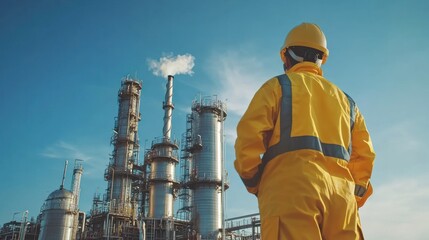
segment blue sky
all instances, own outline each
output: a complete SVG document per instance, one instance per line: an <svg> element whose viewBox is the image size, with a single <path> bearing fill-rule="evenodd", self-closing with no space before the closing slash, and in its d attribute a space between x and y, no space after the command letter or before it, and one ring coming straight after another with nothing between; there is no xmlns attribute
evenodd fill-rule
<svg viewBox="0 0 429 240"><path fill-rule="evenodd" d="M107 183L102 179L112 148L109 143L117 110L117 93L122 78L129 74L143 80L141 104L142 119L139 131L142 148L147 147L154 138L162 135L162 103L165 91L165 79L153 75L148 66L148 60L171 54L190 54L195 57L194 75L176 75L174 91L173 133L178 139L185 129L185 116L189 112L192 101L197 95L216 95L228 104L229 113L226 124L226 164L230 180L230 188L227 192L226 217L233 217L257 212L256 198L246 192L233 168L235 131L235 126L257 88L271 77L283 73L278 51L287 32L300 22L313 22L319 24L327 36L330 55L324 68L324 75L354 98L363 113L372 136L377 156L372 181L376 192L360 212L367 239L425 239L429 209L429 161L426 153L429 115L426 99L429 93L429 84L425 72L427 65L429 30L428 1L395 1L217 1L18 1L6 0L0 2L0 186L1 192L0 223L11 221L14 212L29 210L31 216L36 217L46 197L60 185L64 160L85 159L80 204L82 210L89 211L94 193L104 193ZM65 183L70 187L71 169Z"/></svg>

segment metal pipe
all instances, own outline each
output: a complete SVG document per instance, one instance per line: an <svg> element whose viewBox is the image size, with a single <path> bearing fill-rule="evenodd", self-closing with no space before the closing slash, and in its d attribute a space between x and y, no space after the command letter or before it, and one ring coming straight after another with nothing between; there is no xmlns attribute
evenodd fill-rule
<svg viewBox="0 0 429 240"><path fill-rule="evenodd" d="M68 163L68 159L67 161L66 159L63 173L62 180L60 187L60 189L63 189L64 187L64 183L66 175L67 167Z"/></svg>
<svg viewBox="0 0 429 240"><path fill-rule="evenodd" d="M108 213L107 216L104 220L103 223L103 237L107 236L108 226Z"/></svg>
<svg viewBox="0 0 429 240"><path fill-rule="evenodd" d="M172 111L174 108L172 101L173 93L173 84L174 76L170 75L168 77L167 85L166 83L166 88L165 101L163 105L163 108L165 112L164 116L163 137L167 140L169 140L171 135L171 129Z"/></svg>
<svg viewBox="0 0 429 240"><path fill-rule="evenodd" d="M21 229L20 227L19 238L20 240L24 240L26 230L28 214L28 210L27 210L23 212L22 218Z"/></svg>
<svg viewBox="0 0 429 240"><path fill-rule="evenodd" d="M12 230L12 240L16 239L15 238L14 236L15 234L15 225L14 223ZM13 215L12 221L15 221L15 217L16 215L22 213L20 212L15 212Z"/></svg>
<svg viewBox="0 0 429 240"><path fill-rule="evenodd" d="M137 223L138 230L139 234L139 240L146 240L145 224L146 223L142 220L138 220Z"/></svg>
<svg viewBox="0 0 429 240"><path fill-rule="evenodd" d="M83 216L82 217L83 221L82 220L81 234L85 232L86 220L86 213L81 211L80 210L79 215ZM81 239L80 237L79 239Z"/></svg>
<svg viewBox="0 0 429 240"><path fill-rule="evenodd" d="M255 218L252 218L252 240L256 240L255 231Z"/></svg>
<svg viewBox="0 0 429 240"><path fill-rule="evenodd" d="M112 172L112 176L110 190L110 200L109 198L110 203L110 207L109 212L112 207L113 189L114 177L114 173L115 171L113 167L110 167L110 168Z"/></svg>
<svg viewBox="0 0 429 240"><path fill-rule="evenodd" d="M222 173L221 180L222 178L221 185L221 207L222 209L221 218L222 224L221 222L222 234L222 240L225 240L225 192L225 150L224 146L225 146L224 126L224 113L222 109L221 111L221 118L222 122L221 127L221 132L222 140L221 145L222 157L221 162L222 164L221 169Z"/></svg>

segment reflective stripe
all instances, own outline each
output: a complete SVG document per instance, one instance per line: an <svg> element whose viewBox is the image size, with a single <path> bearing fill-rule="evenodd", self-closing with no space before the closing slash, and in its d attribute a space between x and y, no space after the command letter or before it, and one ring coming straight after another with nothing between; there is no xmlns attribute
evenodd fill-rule
<svg viewBox="0 0 429 240"><path fill-rule="evenodd" d="M355 187L355 189L354 194L359 197L363 197L367 190L366 188L360 185L356 184Z"/></svg>
<svg viewBox="0 0 429 240"><path fill-rule="evenodd" d="M349 102L350 110L350 120L351 132L353 129L356 115L355 106L356 105L354 101L347 93L343 92L347 97Z"/></svg>
<svg viewBox="0 0 429 240"><path fill-rule="evenodd" d="M258 166L258 170L252 178L245 179L241 178L244 184L248 187L255 187L259 182L265 167L271 159L281 154L297 150L308 149L315 150L320 152L327 156L342 159L347 161L350 159L351 149L351 141L348 149L345 149L343 146L335 144L329 144L321 142L319 138L315 136L303 136L291 137L292 119L292 95L291 82L289 78L286 74L284 74L277 77L281 86L282 91L282 95L280 107L280 141L276 144L268 148L262 159L262 163ZM354 108L355 105L353 99L346 94L350 105L350 123L352 128L354 124L355 113Z"/></svg>
<svg viewBox="0 0 429 240"><path fill-rule="evenodd" d="M347 97L349 102L350 110L350 128L352 133L353 127L354 129L355 117L356 117L355 104L354 100L350 97L347 93L343 92ZM352 150L352 139L351 141L352 134L350 134L350 144L348 148L348 151L351 156Z"/></svg>

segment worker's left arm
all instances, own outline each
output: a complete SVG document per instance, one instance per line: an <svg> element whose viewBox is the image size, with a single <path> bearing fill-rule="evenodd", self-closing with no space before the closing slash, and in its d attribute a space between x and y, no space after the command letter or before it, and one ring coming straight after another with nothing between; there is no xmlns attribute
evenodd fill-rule
<svg viewBox="0 0 429 240"><path fill-rule="evenodd" d="M363 206L365 202L372 193L372 187L370 183L370 179L372 172L375 156L375 154L370 136L366 126L365 121L357 106L355 108L356 113L356 117L353 130L352 131L352 151L351 158L349 162L348 167L354 179L356 185L355 188L355 194L357 202L359 207Z"/></svg>
<svg viewBox="0 0 429 240"><path fill-rule="evenodd" d="M235 168L246 186L247 189L250 193L257 194L259 182L255 184L246 181L254 178L258 171L258 168L261 163L261 155L265 153L274 126L274 122L277 115L278 98L275 84L278 82L276 81L268 81L257 91L243 116L237 126L237 138L235 144L236 159L234 163Z"/></svg>

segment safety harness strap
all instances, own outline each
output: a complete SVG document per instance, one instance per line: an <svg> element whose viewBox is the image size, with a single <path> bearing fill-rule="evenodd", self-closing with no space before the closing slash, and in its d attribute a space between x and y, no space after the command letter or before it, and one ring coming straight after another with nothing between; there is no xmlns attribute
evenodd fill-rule
<svg viewBox="0 0 429 240"><path fill-rule="evenodd" d="M322 153L326 156L332 157L349 161L351 153L351 143L347 150L343 146L335 144L322 143L319 138L315 136L303 136L291 137L292 119L292 95L291 82L289 78L286 74L284 74L277 77L281 86L282 92L282 96L280 105L280 141L276 144L268 148L262 159L262 163L258 167L256 174L252 178L242 179L242 180L247 187L254 187L258 185L264 169L268 162L278 155L293 151L305 149L309 149L318 151ZM353 128L355 116L355 105L353 100L347 95L350 105L350 119L351 129Z"/></svg>

